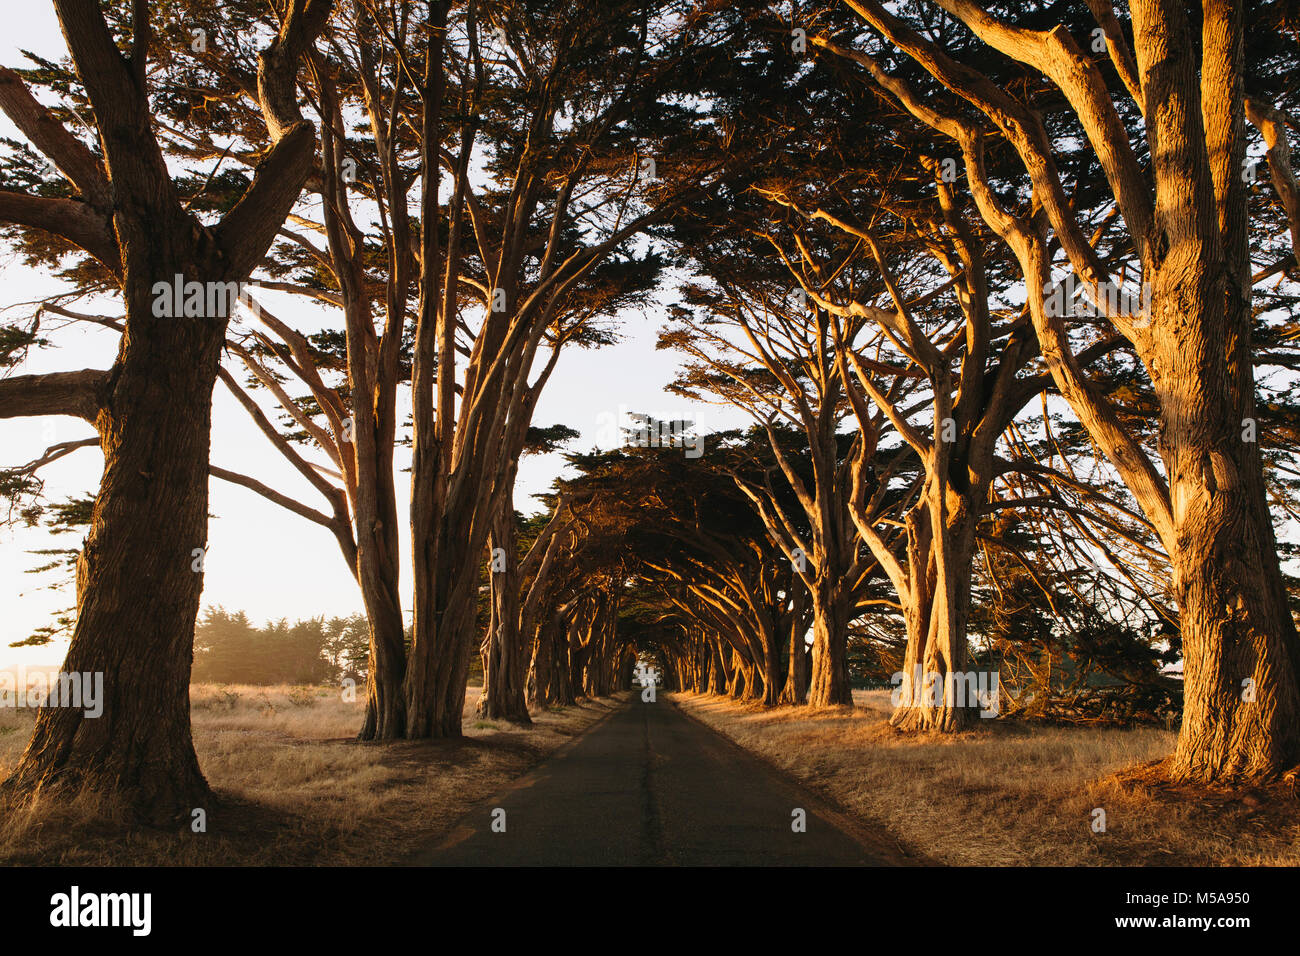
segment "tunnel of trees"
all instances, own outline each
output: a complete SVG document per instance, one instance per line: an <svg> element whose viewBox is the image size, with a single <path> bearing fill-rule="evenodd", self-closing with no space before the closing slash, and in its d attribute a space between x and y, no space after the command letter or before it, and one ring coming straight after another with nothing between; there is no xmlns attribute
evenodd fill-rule
<svg viewBox="0 0 1300 956"><path fill-rule="evenodd" d="M708 3L697 0L224 0L53 0L69 57L0 67L0 108L22 138L0 142L0 226L6 247L62 282L62 294L3 315L0 417L72 416L91 432L0 471L9 519L85 533L83 546L56 556L76 573L67 670L105 672L105 718L45 708L6 794L109 791L155 822L182 818L208 791L190 736L188 685L235 648L248 623L209 614L195 650L211 479L237 484L327 532L358 588L365 620L282 634L276 647L310 680L365 675L364 742L459 736L470 675L483 680L482 715L527 725L531 711L628 690L647 664L668 690L729 695L765 707L837 707L904 674L891 723L900 734L969 729L983 704L950 692L949 675L998 671L1002 719L1179 721L1178 745L1161 769L1172 780L1220 784L1279 779L1300 765L1300 585L1288 573L1297 503L1300 200L1289 145L1300 132L1300 23L1285 2L992 3L963 0ZM661 314L658 346L681 358L671 393L741 413L747 424L724 432L634 415L613 450L579 449L576 423L538 423L533 412L566 350L602 348L651 311ZM220 384L317 496L302 501L209 454L212 392ZM112 367L24 375L21 363L57 329L85 322L121 335ZM92 500L46 502L40 470L84 448L99 448L105 468ZM514 490L522 456L563 450L565 465L539 515L519 514ZM264 297L289 295L327 318L327 332L303 334ZM86 312L90 297L117 301L113 315ZM410 512L399 513L398 481L410 483Z"/></svg>

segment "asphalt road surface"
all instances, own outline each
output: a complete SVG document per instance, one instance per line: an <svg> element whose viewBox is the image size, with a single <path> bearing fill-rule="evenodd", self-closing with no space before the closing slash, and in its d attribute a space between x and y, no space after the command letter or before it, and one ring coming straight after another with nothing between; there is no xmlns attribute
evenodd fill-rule
<svg viewBox="0 0 1300 956"><path fill-rule="evenodd" d="M875 839L825 806L817 798L715 732L692 719L663 697L650 704L636 696L582 737L462 820L442 844L412 861L419 866L645 866L666 865L835 866L890 865L906 861L883 840ZM805 832L794 832L796 808L806 814Z"/></svg>

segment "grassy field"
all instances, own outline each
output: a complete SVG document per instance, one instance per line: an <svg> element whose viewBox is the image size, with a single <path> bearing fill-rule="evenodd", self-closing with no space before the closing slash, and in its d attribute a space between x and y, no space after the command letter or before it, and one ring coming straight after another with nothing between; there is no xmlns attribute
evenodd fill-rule
<svg viewBox="0 0 1300 956"><path fill-rule="evenodd" d="M811 786L860 821L891 833L908 853L949 865L1300 865L1300 802L1287 792L1216 793L1143 784L1140 767L1167 756L1176 734L1165 730L1046 726L996 722L956 736L905 737L888 726L889 691L854 691L855 707L814 711L786 708L767 710L720 697L671 694L684 711ZM1097 808L1105 811L1105 833L1092 830Z"/></svg>
<svg viewBox="0 0 1300 956"><path fill-rule="evenodd" d="M474 718L479 689L471 687L467 698L464 739L371 746L352 741L362 716L362 702L344 702L338 689L288 686L196 685L191 688L193 732L200 763L219 800L207 810L207 832L177 834L125 826L113 808L88 798L71 809L55 810L39 805L0 819L0 865L66 864L71 865L372 865L398 863L447 832L460 817L615 708L617 700L592 701L534 714L535 727L523 730ZM31 736L34 712L0 709L0 778L6 777Z"/></svg>
<svg viewBox="0 0 1300 956"><path fill-rule="evenodd" d="M949 865L1300 865L1300 802L1282 793L1212 793L1143 784L1139 768L1168 754L1175 734L1164 730L1034 726L996 722L953 737L899 735L888 726L888 691L857 692L854 710L766 709L718 697L671 694L684 711L810 786L863 824L889 834L913 858ZM217 800L207 811L207 833L174 833L127 826L113 808L88 798L72 808L35 807L0 819L0 865L70 864L81 865L338 865L399 863L442 838L459 818L609 713L624 696L534 714L535 727L526 730L476 719L477 687L467 695L464 739L372 746L353 742L362 704L346 703L335 688L194 685L191 691L195 747ZM32 712L0 709L0 777L7 775L31 735ZM1092 830L1097 808L1105 811L1106 832Z"/></svg>

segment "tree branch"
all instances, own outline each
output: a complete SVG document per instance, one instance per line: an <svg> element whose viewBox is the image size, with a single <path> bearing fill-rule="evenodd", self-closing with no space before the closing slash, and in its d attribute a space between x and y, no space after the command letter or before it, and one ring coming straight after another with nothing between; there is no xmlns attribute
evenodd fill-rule
<svg viewBox="0 0 1300 956"><path fill-rule="evenodd" d="M103 392L108 383L110 372L103 370L87 369L78 371L18 376L0 379L0 418L32 417L50 415L67 415L95 423L103 403Z"/></svg>

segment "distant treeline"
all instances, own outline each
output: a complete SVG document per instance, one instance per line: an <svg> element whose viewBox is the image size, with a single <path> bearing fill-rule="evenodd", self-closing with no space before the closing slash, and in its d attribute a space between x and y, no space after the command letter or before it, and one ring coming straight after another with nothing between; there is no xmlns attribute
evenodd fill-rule
<svg viewBox="0 0 1300 956"><path fill-rule="evenodd" d="M360 684L366 677L368 638L366 618L360 614L344 617L306 619L290 624L286 618L260 627L253 624L243 611L230 612L219 606L208 608L196 626L192 682L264 684L290 683L313 684L336 683L350 677Z"/></svg>

